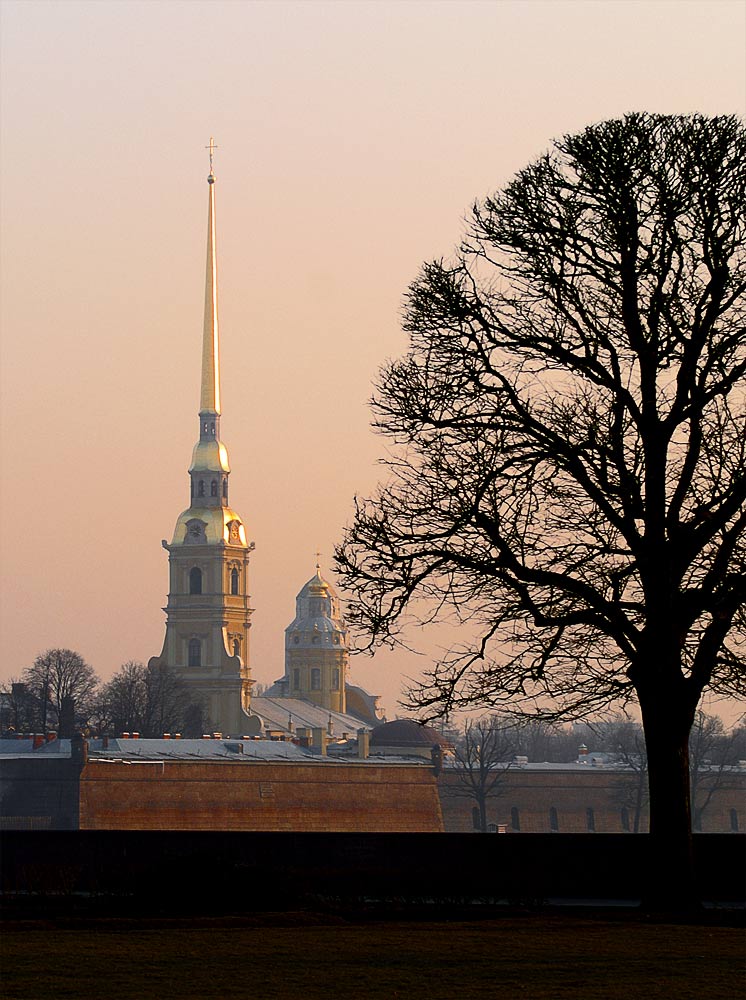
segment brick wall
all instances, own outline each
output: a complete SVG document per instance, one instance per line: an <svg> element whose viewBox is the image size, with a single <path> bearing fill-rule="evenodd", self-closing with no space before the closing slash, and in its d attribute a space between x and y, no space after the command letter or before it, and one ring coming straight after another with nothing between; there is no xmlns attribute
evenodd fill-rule
<svg viewBox="0 0 746 1000"><path fill-rule="evenodd" d="M90 760L82 772L80 791L80 829L159 830L222 830L316 832L442 832L443 826L436 781L428 767L344 763L300 764L225 762L183 762L127 763L120 761Z"/></svg>

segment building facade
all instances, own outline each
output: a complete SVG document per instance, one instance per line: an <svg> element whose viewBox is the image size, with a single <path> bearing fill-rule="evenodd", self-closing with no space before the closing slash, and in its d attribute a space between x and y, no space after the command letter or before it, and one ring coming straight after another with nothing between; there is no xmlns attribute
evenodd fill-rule
<svg viewBox="0 0 746 1000"><path fill-rule="evenodd" d="M162 543L169 554L169 585L164 646L159 656L151 658L149 666L169 666L186 685L196 705L201 708L204 728L238 736L244 732L250 701L249 635L251 614L249 591L249 554L254 545L248 542L244 522L229 505L229 455L220 437L221 400L220 387L215 200L215 177L211 167L208 179L208 233L199 422L199 435L189 468L190 506L179 516L171 541Z"/></svg>

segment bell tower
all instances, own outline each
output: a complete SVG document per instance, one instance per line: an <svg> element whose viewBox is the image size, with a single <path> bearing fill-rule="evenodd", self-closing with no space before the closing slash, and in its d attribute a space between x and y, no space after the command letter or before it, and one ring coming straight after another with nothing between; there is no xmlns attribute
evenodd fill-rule
<svg viewBox="0 0 746 1000"><path fill-rule="evenodd" d="M208 230L198 439L189 465L190 505L178 518L172 540L161 544L169 552L169 591L166 612L166 634L161 655L150 659L149 665L167 665L177 674L203 708L205 729L239 737L245 732L250 699L249 636L251 610L248 589L249 554L255 545L248 542L243 521L229 505L229 463L227 450L220 438L221 400L220 396L215 197L215 177L213 171L213 152L216 147L211 139L208 184Z"/></svg>

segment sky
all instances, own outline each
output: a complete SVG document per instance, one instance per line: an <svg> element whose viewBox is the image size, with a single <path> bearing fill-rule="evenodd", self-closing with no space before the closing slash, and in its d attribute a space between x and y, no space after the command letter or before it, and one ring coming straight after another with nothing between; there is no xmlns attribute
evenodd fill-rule
<svg viewBox="0 0 746 1000"><path fill-rule="evenodd" d="M452 253L472 201L498 189L560 136L632 110L667 113L746 113L746 4L740 0L572 0L297 2L3 0L0 6L1 327L0 679L16 676L49 646L76 648L105 680L126 660L145 660L161 652L168 558L161 546L188 502L187 470L197 433L207 205L207 142L215 136L223 418L221 432L231 457L231 500L256 544L251 564L253 678L266 685L283 674L283 630L293 618L295 594L313 573L317 549L325 576L357 496L373 493L385 444L371 431L368 402L378 367L407 346L400 325L402 297L424 261ZM353 658L351 679L382 697L392 718L405 676L416 677L450 636L415 636L421 655L400 651Z"/></svg>

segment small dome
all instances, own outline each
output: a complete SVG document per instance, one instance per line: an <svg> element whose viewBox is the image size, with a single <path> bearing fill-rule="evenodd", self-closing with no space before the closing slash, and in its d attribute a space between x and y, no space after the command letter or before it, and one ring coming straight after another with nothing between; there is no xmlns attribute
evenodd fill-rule
<svg viewBox="0 0 746 1000"><path fill-rule="evenodd" d="M410 719L400 719L377 726L371 731L370 746L385 747L431 747L436 744L444 746L451 745L445 737L434 729Z"/></svg>

